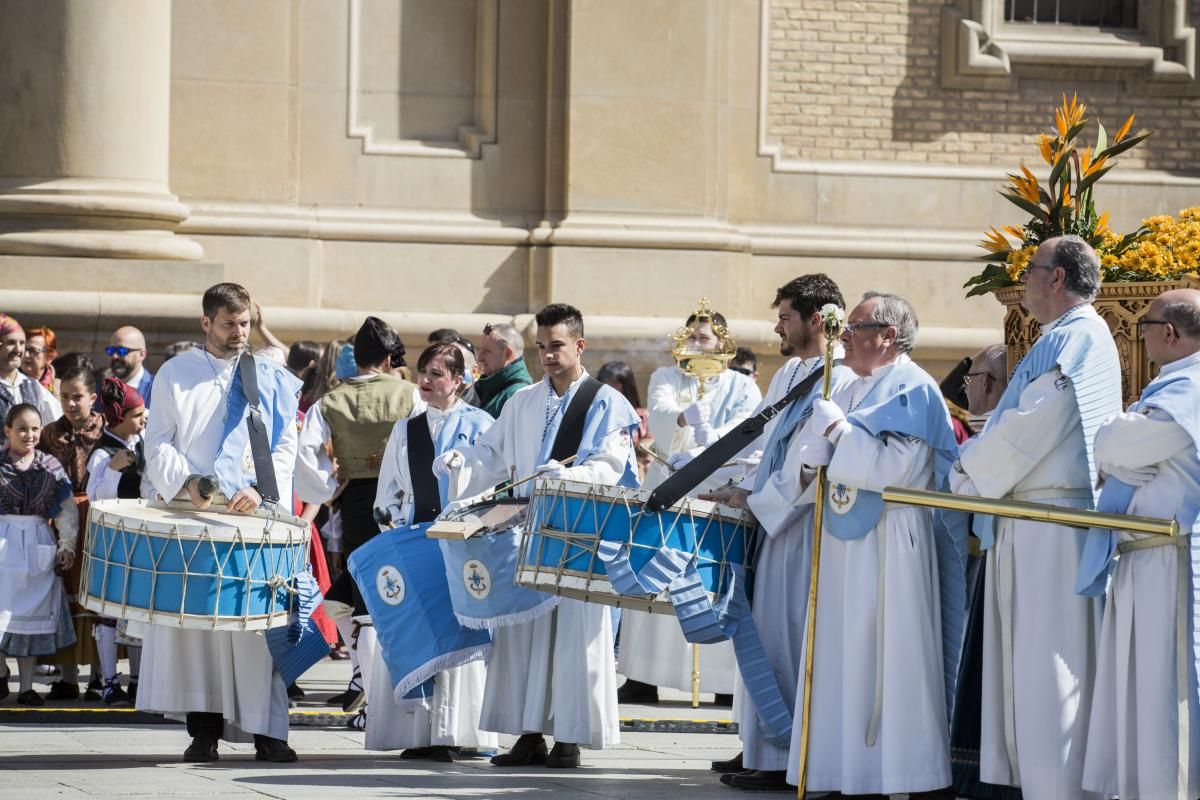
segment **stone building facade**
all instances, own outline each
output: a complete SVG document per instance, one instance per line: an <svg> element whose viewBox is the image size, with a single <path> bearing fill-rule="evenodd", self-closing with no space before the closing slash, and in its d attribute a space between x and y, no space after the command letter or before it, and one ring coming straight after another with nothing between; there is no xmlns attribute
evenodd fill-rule
<svg viewBox="0 0 1200 800"><path fill-rule="evenodd" d="M195 332L199 290L222 278L247 284L282 337L329 339L352 332L367 312L385 316L414 344L436 326L477 334L485 322L511 319L531 331L531 312L550 300L573 302L587 315L592 369L611 356L628 359L642 375L667 360L667 336L703 295L732 319L737 337L767 357L776 351L770 303L775 287L803 271L826 270L853 296L876 287L912 298L923 322L917 355L934 370L1000 337L1001 307L991 298L962 299L983 227L1017 220L996 190L1018 162L1037 163L1036 133L1046 128L1060 94L1076 92L1109 128L1136 110L1137 126L1157 133L1105 179L1100 200L1118 229L1200 199L1200 117L1193 27L1200 0L1137 1L1125 28L1009 21L1011 0L232 0L0 0L0 308L32 324L50 324L70 348L98 351L116 325L130 321L149 331L153 348Z"/></svg>

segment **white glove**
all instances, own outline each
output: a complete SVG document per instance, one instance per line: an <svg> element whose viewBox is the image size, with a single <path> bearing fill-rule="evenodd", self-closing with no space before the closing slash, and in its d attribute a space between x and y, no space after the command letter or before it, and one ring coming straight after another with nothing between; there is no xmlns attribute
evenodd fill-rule
<svg viewBox="0 0 1200 800"><path fill-rule="evenodd" d="M538 478L563 480L571 478L570 468L553 459L537 468Z"/></svg>
<svg viewBox="0 0 1200 800"><path fill-rule="evenodd" d="M831 401L822 399L818 399L813 403L811 416L806 428L819 436L824 436L829 427L835 423L846 420L845 415L841 408Z"/></svg>
<svg viewBox="0 0 1200 800"><path fill-rule="evenodd" d="M676 471L682 468L691 461L694 457L690 452L684 451L672 455L667 459L667 463L672 471Z"/></svg>
<svg viewBox="0 0 1200 800"><path fill-rule="evenodd" d="M827 466L831 462L834 451L834 445L822 436L807 432L795 438L792 446L799 447L798 456L802 464L814 467L821 466Z"/></svg>
<svg viewBox="0 0 1200 800"><path fill-rule="evenodd" d="M711 415L711 409L708 401L702 400L696 402L684 409L682 415L686 423L691 426L697 426L709 422Z"/></svg>
<svg viewBox="0 0 1200 800"><path fill-rule="evenodd" d="M1134 468L1121 467L1117 466L1102 467L1102 472L1125 483L1136 487L1148 484L1157 476L1159 469L1157 465L1147 465L1142 467Z"/></svg>
<svg viewBox="0 0 1200 800"><path fill-rule="evenodd" d="M436 477L449 477L452 470L461 468L465 461L461 453L452 450L435 457L432 463L432 470Z"/></svg>
<svg viewBox="0 0 1200 800"><path fill-rule="evenodd" d="M706 422L693 426L693 435L696 442L700 447L707 447L720 438L716 430Z"/></svg>
<svg viewBox="0 0 1200 800"><path fill-rule="evenodd" d="M969 475L961 468L961 461L956 461L948 476L949 486L952 493L967 496L981 496L978 489Z"/></svg>

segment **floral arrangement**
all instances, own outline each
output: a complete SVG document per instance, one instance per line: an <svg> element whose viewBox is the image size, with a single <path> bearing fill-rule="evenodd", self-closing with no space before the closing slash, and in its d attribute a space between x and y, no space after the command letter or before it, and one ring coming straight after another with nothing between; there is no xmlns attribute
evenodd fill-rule
<svg viewBox="0 0 1200 800"><path fill-rule="evenodd" d="M1097 135L1093 146L1081 146L1078 139L1087 125L1086 108L1075 96L1068 102L1064 94L1061 107L1055 109L1055 124L1050 133L1039 135L1039 151L1050 171L1045 185L1022 162L1019 174L1009 174L1010 184L1001 191L1002 196L1032 216L1024 226L991 227L980 245L989 252L980 258L989 264L963 286L971 297L1016 284L1040 242L1066 234L1075 234L1090 242L1100 255L1103 281L1153 281L1174 279L1195 270L1200 256L1200 207L1186 209L1176 218L1166 215L1151 217L1133 232L1119 236L1108 227L1109 214L1096 211L1093 194L1096 183L1116 165L1116 158L1147 139L1150 132L1130 136L1135 116L1131 115L1109 140L1105 127L1097 121Z"/></svg>

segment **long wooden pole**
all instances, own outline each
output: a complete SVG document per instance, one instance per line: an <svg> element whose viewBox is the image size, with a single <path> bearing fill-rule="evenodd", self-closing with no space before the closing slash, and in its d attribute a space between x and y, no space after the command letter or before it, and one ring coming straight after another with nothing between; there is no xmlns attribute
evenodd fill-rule
<svg viewBox="0 0 1200 800"><path fill-rule="evenodd" d="M806 632L801 714L801 735L799 749L798 780L798 798L805 799L810 735L810 723L814 658L814 648L821 546L826 484L824 466L819 466L816 475L816 495L814 504L811 569L806 620ZM831 396L834 348L841 332L841 320L835 315L825 314L824 331L826 339L822 394L823 399L829 400Z"/></svg>

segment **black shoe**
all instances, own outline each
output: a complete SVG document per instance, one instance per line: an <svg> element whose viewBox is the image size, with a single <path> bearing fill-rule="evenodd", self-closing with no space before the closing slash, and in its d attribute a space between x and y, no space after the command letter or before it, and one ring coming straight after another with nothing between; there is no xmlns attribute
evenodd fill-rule
<svg viewBox="0 0 1200 800"><path fill-rule="evenodd" d="M360 731L365 730L367 723L367 708L361 708L357 713L346 722L346 727L351 730Z"/></svg>
<svg viewBox="0 0 1200 800"><path fill-rule="evenodd" d="M349 691L345 691L333 695L324 701L324 705L335 706L340 706L344 705L349 695Z"/></svg>
<svg viewBox="0 0 1200 800"><path fill-rule="evenodd" d="M136 701L138 688L138 676L132 676L129 681L127 692L131 705L136 705Z"/></svg>
<svg viewBox="0 0 1200 800"><path fill-rule="evenodd" d="M434 762L451 763L457 761L459 748L450 746L434 746L429 748L431 752L427 759Z"/></svg>
<svg viewBox="0 0 1200 800"><path fill-rule="evenodd" d="M102 696L103 702L107 705L111 706L119 704L130 705L130 700L129 695L122 689L117 678L113 678L111 681L107 682L104 688Z"/></svg>
<svg viewBox="0 0 1200 800"><path fill-rule="evenodd" d="M219 754L217 749L218 741L204 736L195 736L183 755L183 761L190 763L205 763L219 760Z"/></svg>
<svg viewBox="0 0 1200 800"><path fill-rule="evenodd" d="M298 761L298 755L285 741L261 735L255 735L254 739L256 754L256 760L277 763L289 763Z"/></svg>
<svg viewBox="0 0 1200 800"><path fill-rule="evenodd" d="M782 791L796 789L786 782L786 771L749 770L738 773L723 775L721 779L723 783L738 789L749 790Z"/></svg>
<svg viewBox="0 0 1200 800"><path fill-rule="evenodd" d="M719 693L715 695L714 706L721 707L732 707L733 701L733 694L723 694Z"/></svg>
<svg viewBox="0 0 1200 800"><path fill-rule="evenodd" d="M90 701L94 701L101 700L103 695L103 682L99 676L93 676L86 686L86 690L83 695L83 699Z"/></svg>
<svg viewBox="0 0 1200 800"><path fill-rule="evenodd" d="M45 705L45 700L35 690L31 689L19 693L17 697L17 703L23 705L40 707Z"/></svg>
<svg viewBox="0 0 1200 800"><path fill-rule="evenodd" d="M617 698L619 703L652 704L658 703L658 692L656 686L629 679L618 689Z"/></svg>
<svg viewBox="0 0 1200 800"><path fill-rule="evenodd" d="M356 670L353 674L344 696L342 704L342 710L348 713L357 711L365 704L366 698L360 671Z"/></svg>
<svg viewBox="0 0 1200 800"><path fill-rule="evenodd" d="M922 792L915 792L909 793L910 800L955 800L957 793L952 785L940 789Z"/></svg>
<svg viewBox="0 0 1200 800"><path fill-rule="evenodd" d="M722 761L717 761L711 762L711 770L718 773L725 774L737 773L744 771L743 762L743 753L739 753L734 758Z"/></svg>
<svg viewBox="0 0 1200 800"><path fill-rule="evenodd" d="M572 743L556 742L545 760L545 766L549 768L576 768L580 766L581 759L579 745Z"/></svg>
<svg viewBox="0 0 1200 800"><path fill-rule="evenodd" d="M80 700L80 693L78 685L74 683L68 683L62 680L53 682L50 686L47 699L54 701L61 700ZM100 699L99 695L94 699Z"/></svg>
<svg viewBox="0 0 1200 800"><path fill-rule="evenodd" d="M523 766L545 764L547 760L548 750L543 734L523 734L508 753L496 755L491 760L491 764L502 767Z"/></svg>
<svg viewBox="0 0 1200 800"><path fill-rule="evenodd" d="M0 681L0 701L6 700L10 694L10 688L8 684L9 675L5 675L2 681Z"/></svg>
<svg viewBox="0 0 1200 800"><path fill-rule="evenodd" d="M301 700L305 698L306 694L303 689L299 687L296 683L293 683L287 687L287 695L290 700Z"/></svg>

